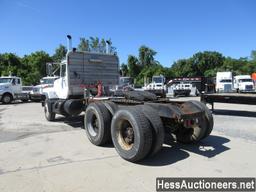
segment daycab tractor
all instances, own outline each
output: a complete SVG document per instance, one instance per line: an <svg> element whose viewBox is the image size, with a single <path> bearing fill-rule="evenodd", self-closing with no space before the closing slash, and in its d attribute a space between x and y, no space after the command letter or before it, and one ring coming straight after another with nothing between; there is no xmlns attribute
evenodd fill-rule
<svg viewBox="0 0 256 192"><path fill-rule="evenodd" d="M45 98L42 104L43 105L46 119L53 122L57 113L66 116L74 116L84 112L84 128L88 138L93 145L103 145L112 141L117 153L124 159L133 162L139 161L149 156L157 154L161 149L165 139L172 137L178 142L187 143L196 143L205 138L210 134L213 128L213 116L207 107L202 103L197 101L179 102L172 102L166 99L159 99L154 94L143 91L124 91L124 97L115 97L108 91L118 84L119 76L119 61L117 55L86 52L81 52L69 49L65 59L60 65L60 78L54 81L54 87L45 89ZM68 36L70 42L72 36Z"/></svg>
<svg viewBox="0 0 256 192"><path fill-rule="evenodd" d="M22 91L22 81L20 77L12 76L4 76L0 77L0 101L5 104L8 104L15 100L22 100L20 101L27 102L29 99L29 93L25 92Z"/></svg>
<svg viewBox="0 0 256 192"><path fill-rule="evenodd" d="M255 90L253 81L250 75L236 75L238 76L234 76L234 89L238 92L254 92Z"/></svg>
<svg viewBox="0 0 256 192"><path fill-rule="evenodd" d="M217 72L216 77L216 92L218 93L222 92L223 93L232 92L233 87L232 82L232 72L228 72L230 71L226 72Z"/></svg>

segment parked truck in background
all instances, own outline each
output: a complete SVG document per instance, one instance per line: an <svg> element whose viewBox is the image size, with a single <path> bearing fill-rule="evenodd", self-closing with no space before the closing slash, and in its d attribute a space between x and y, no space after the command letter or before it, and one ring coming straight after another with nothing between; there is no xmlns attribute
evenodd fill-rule
<svg viewBox="0 0 256 192"><path fill-rule="evenodd" d="M251 92L255 91L255 89L253 81L250 75L236 75L238 76L234 76L233 83L234 83L233 85L235 90L240 93L241 92Z"/></svg>
<svg viewBox="0 0 256 192"><path fill-rule="evenodd" d="M233 86L232 72L217 72L216 77L216 91L217 93L221 92L225 93L228 92L232 92Z"/></svg>
<svg viewBox="0 0 256 192"><path fill-rule="evenodd" d="M12 76L2 76L4 77L0 77L0 101L5 104L8 104L15 100L20 100L24 102L28 101L29 99L29 93L25 92L22 91L22 80L20 77Z"/></svg>
<svg viewBox="0 0 256 192"><path fill-rule="evenodd" d="M60 78L54 81L54 86L45 89L45 98L42 103L44 110L45 116L48 121L54 121L56 113L64 116L77 115L84 111L84 128L88 138L93 145L103 145L112 141L117 152L123 159L133 162L139 161L150 155L154 155L161 150L164 140L173 137L176 141L184 143L195 143L205 138L211 133L213 126L213 118L211 113L207 107L202 103L197 101L179 102L160 99L153 94L146 91L124 91L124 97L114 97L108 94L107 90L118 85L119 79L119 60L116 55L99 53L83 52L69 49L65 59L60 64ZM97 87L97 97L91 94L90 89ZM156 83L163 84L163 79L154 79ZM71 42L71 36L67 37Z"/></svg>
<svg viewBox="0 0 256 192"><path fill-rule="evenodd" d="M35 101L41 101L42 99L42 97L44 93L44 89L46 88L53 87L53 84L55 80L59 78L58 76L48 76L46 77L42 77L44 78L40 79L40 84L33 87L33 88L30 93L30 100Z"/></svg>
<svg viewBox="0 0 256 192"><path fill-rule="evenodd" d="M254 84L255 90L256 88L256 71L254 74L253 72L251 76Z"/></svg>
<svg viewBox="0 0 256 192"><path fill-rule="evenodd" d="M165 82L166 80L164 76L162 75L158 75L160 76L153 76L152 79L151 83L148 84L143 87L143 90L156 94L156 95L161 97L165 97L166 93L166 87Z"/></svg>

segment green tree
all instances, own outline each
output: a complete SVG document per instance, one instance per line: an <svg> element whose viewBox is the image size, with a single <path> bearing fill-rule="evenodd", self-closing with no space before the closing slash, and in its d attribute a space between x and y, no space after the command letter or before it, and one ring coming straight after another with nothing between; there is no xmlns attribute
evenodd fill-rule
<svg viewBox="0 0 256 192"><path fill-rule="evenodd" d="M106 42L103 37L100 42L99 52L102 53L106 53Z"/></svg>
<svg viewBox="0 0 256 192"><path fill-rule="evenodd" d="M175 77L191 77L196 76L197 71L193 68L192 60L191 58L189 59L181 59L176 62L175 61L171 68L171 69Z"/></svg>
<svg viewBox="0 0 256 192"><path fill-rule="evenodd" d="M251 59L254 61L256 61L256 50L252 50L251 53Z"/></svg>
<svg viewBox="0 0 256 192"><path fill-rule="evenodd" d="M173 64L171 68L172 69L175 76L180 77L204 76L208 77L209 76L215 76L217 70L222 68L224 64L225 58L221 53L215 52L206 51L204 52L199 52L193 55L191 58L178 60L178 61Z"/></svg>
<svg viewBox="0 0 256 192"><path fill-rule="evenodd" d="M223 65L225 57L220 53L216 52L204 51L206 52L199 52L194 55L193 54L192 61L193 69L197 70L196 71L196 76L205 76L205 72L212 69L217 68Z"/></svg>
<svg viewBox="0 0 256 192"><path fill-rule="evenodd" d="M90 37L90 50L94 52L99 52L99 38L97 37Z"/></svg>
<svg viewBox="0 0 256 192"><path fill-rule="evenodd" d="M127 76L129 71L128 70L128 66L126 64L122 63L120 70L121 70L121 75L123 76Z"/></svg>
<svg viewBox="0 0 256 192"><path fill-rule="evenodd" d="M142 66L148 66L153 65L157 63L154 58L154 57L157 53L157 52L150 48L144 45L140 47L139 50L139 61Z"/></svg>
<svg viewBox="0 0 256 192"><path fill-rule="evenodd" d="M23 68L23 66L21 62L19 57L16 55L12 53L3 53L5 54L0 54L0 75L9 75L10 73L13 74L18 75L19 70L22 70Z"/></svg>
<svg viewBox="0 0 256 192"><path fill-rule="evenodd" d="M90 45L89 40L83 37L79 39L81 40L80 41L78 45L78 50L81 51L90 51Z"/></svg>
<svg viewBox="0 0 256 192"><path fill-rule="evenodd" d="M128 64L128 69L130 77L134 77L132 78L138 77L136 76L140 73L141 69L141 65L140 67L138 59L135 56L131 55L129 55L128 58L127 62Z"/></svg>
<svg viewBox="0 0 256 192"><path fill-rule="evenodd" d="M61 62L61 60L65 58L67 51L67 49L64 45L60 44L59 47L56 48L55 51L54 55L52 57L53 61L56 62Z"/></svg>
<svg viewBox="0 0 256 192"><path fill-rule="evenodd" d="M23 64L24 65L25 65L27 69L27 73L26 76L22 76L23 80L25 83L26 84L37 84L42 77L46 76L46 64L47 62L51 62L53 61L49 54L43 51L36 51L36 52L29 54L31 55L24 56L22 60Z"/></svg>

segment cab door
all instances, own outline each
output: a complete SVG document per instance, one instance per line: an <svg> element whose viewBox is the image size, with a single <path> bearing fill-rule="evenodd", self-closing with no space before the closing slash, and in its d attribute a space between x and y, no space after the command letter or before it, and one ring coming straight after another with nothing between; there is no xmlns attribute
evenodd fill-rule
<svg viewBox="0 0 256 192"><path fill-rule="evenodd" d="M19 78L13 78L12 81L12 89L14 94L22 93L20 92L22 91L21 88L22 90L21 85L21 79Z"/></svg>

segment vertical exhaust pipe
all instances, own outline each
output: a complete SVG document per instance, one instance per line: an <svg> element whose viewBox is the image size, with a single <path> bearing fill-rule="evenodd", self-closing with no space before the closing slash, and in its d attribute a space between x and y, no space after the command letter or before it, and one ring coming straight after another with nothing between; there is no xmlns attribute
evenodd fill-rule
<svg viewBox="0 0 256 192"><path fill-rule="evenodd" d="M72 49L72 39L71 35L67 35L67 47L68 51L71 51Z"/></svg>
<svg viewBox="0 0 256 192"><path fill-rule="evenodd" d="M106 42L107 44L106 49L106 53L109 54L110 54L110 49L111 43L108 39Z"/></svg>

